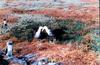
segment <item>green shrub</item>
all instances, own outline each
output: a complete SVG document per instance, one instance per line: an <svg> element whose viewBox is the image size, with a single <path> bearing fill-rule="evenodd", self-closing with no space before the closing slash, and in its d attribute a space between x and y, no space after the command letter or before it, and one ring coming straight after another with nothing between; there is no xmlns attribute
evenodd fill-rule
<svg viewBox="0 0 100 65"><path fill-rule="evenodd" d="M12 35L19 39L24 40L32 40L36 30L39 26L47 26L53 30L56 29L62 29L65 33L62 37L62 39L64 35L66 37L64 39L67 41L81 41L83 34L82 35L81 30L83 33L84 31L85 33L84 28L86 25L83 23L79 21L74 21L70 19L64 20L55 20L54 18L43 15L22 15L21 17L17 22L16 26L15 26L10 30Z"/></svg>
<svg viewBox="0 0 100 65"><path fill-rule="evenodd" d="M91 33L92 33L91 36L93 40L93 44L91 45L93 50L100 52L100 32L99 28L96 28L92 30Z"/></svg>
<svg viewBox="0 0 100 65"><path fill-rule="evenodd" d="M64 20L60 22L59 20L58 23L59 21L58 26L64 30L66 35L66 39L67 43L69 41L80 41L84 38L81 37L85 35L86 34L82 34L86 32L84 29L86 25L80 21L74 21L70 19L66 19L68 20ZM82 31L82 32L81 33L81 31Z"/></svg>
<svg viewBox="0 0 100 65"><path fill-rule="evenodd" d="M25 15L21 15L16 24L10 31L12 36L14 36L19 39L22 40L32 40L33 37L36 30L39 26L51 26L55 20L51 17L50 17L43 15L33 15L23 14Z"/></svg>

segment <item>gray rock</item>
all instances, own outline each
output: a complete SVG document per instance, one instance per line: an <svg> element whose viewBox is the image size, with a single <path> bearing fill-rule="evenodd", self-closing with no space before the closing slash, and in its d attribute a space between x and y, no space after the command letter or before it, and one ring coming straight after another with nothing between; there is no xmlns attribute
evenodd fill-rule
<svg viewBox="0 0 100 65"><path fill-rule="evenodd" d="M14 58L9 59L10 62L15 63L22 65L27 65L27 62L25 60L16 58L17 57L12 57Z"/></svg>
<svg viewBox="0 0 100 65"><path fill-rule="evenodd" d="M46 65L64 65L62 63L58 62L59 63L53 62L51 62Z"/></svg>
<svg viewBox="0 0 100 65"><path fill-rule="evenodd" d="M28 54L22 57L25 59L23 60L30 61L37 57L36 54L30 53L32 54Z"/></svg>
<svg viewBox="0 0 100 65"><path fill-rule="evenodd" d="M56 63L50 62L52 63L48 63L48 65L59 65Z"/></svg>
<svg viewBox="0 0 100 65"><path fill-rule="evenodd" d="M39 61L38 61L31 63L31 65L43 65L43 63Z"/></svg>
<svg viewBox="0 0 100 65"><path fill-rule="evenodd" d="M44 63L48 63L48 58L44 57L46 58L39 59L40 61Z"/></svg>

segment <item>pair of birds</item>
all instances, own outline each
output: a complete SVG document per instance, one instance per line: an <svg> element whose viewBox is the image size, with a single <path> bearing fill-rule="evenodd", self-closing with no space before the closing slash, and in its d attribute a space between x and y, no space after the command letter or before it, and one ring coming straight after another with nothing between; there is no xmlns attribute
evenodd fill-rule
<svg viewBox="0 0 100 65"><path fill-rule="evenodd" d="M49 41L54 43L56 41L65 41L67 37L66 32L65 33L64 29L60 28L56 29L50 29L46 26L43 27L41 26L40 25L37 31L34 36L34 38L43 39L47 38Z"/></svg>
<svg viewBox="0 0 100 65"><path fill-rule="evenodd" d="M48 36L53 36L53 35L50 29L46 26L42 27L43 26L40 26L37 31L34 37L35 38L39 38L41 34L41 32L43 32L47 33Z"/></svg>
<svg viewBox="0 0 100 65"><path fill-rule="evenodd" d="M39 39L48 39L50 43L54 42L54 35L51 30L52 29L50 29L46 26L41 27L43 26L39 26L38 30L37 31L34 36L34 38Z"/></svg>

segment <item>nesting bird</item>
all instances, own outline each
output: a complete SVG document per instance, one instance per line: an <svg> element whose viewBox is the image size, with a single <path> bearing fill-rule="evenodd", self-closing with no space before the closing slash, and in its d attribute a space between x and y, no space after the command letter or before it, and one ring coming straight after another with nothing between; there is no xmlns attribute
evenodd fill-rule
<svg viewBox="0 0 100 65"><path fill-rule="evenodd" d="M39 38L41 32L43 28L44 27L40 26L37 31L34 37L35 38Z"/></svg>
<svg viewBox="0 0 100 65"><path fill-rule="evenodd" d="M49 36L53 36L53 35L50 29L49 30L47 26L45 26L44 25L43 30L45 30Z"/></svg>
<svg viewBox="0 0 100 65"><path fill-rule="evenodd" d="M50 29L46 26L42 27L43 26L40 26L37 31L34 37L35 38L43 39L49 36L53 36L53 35Z"/></svg>
<svg viewBox="0 0 100 65"><path fill-rule="evenodd" d="M50 43L54 42L53 43L57 40L59 41L63 41L66 40L67 36L65 33L66 32L62 29L50 29L46 26L42 27L43 26L40 26L37 31L34 37L35 38L41 39L48 38Z"/></svg>

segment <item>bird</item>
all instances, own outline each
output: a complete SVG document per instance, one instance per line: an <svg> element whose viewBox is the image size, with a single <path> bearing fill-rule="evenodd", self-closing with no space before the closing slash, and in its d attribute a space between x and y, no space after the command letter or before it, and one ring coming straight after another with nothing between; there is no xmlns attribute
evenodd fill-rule
<svg viewBox="0 0 100 65"><path fill-rule="evenodd" d="M54 44L56 40L53 33L52 29L50 29L46 26L44 26L43 29L47 34L49 36L47 37L49 41L49 43Z"/></svg>
<svg viewBox="0 0 100 65"><path fill-rule="evenodd" d="M41 39L45 38L49 36L53 36L51 30L46 26L43 27L41 26L40 25L34 37L35 38Z"/></svg>
<svg viewBox="0 0 100 65"><path fill-rule="evenodd" d="M48 39L50 43L53 41L54 37L53 38L53 34L51 30L52 29L50 29L46 26L39 26L39 27L36 33L35 34L34 38L38 39L42 39L40 40L44 39Z"/></svg>
<svg viewBox="0 0 100 65"><path fill-rule="evenodd" d="M40 36L40 34L43 28L44 27L40 26L39 27L36 33L35 34L34 38L39 38Z"/></svg>
<svg viewBox="0 0 100 65"><path fill-rule="evenodd" d="M7 52L6 55L8 59L12 58L13 56L13 51L12 53L13 49L13 42L10 40L8 40L6 44L7 48Z"/></svg>
<svg viewBox="0 0 100 65"><path fill-rule="evenodd" d="M3 24L2 28L7 29L8 27L8 25L6 19L4 19L3 22Z"/></svg>
<svg viewBox="0 0 100 65"><path fill-rule="evenodd" d="M22 59L25 57L19 58L15 57L13 54L13 42L10 40L8 40L6 44L7 48L6 59L7 60L13 63L17 63L23 65L27 65L27 63L25 59Z"/></svg>
<svg viewBox="0 0 100 65"><path fill-rule="evenodd" d="M50 29L46 26L45 27L44 25L43 30L45 30L48 35L49 36L53 36L53 35Z"/></svg>

